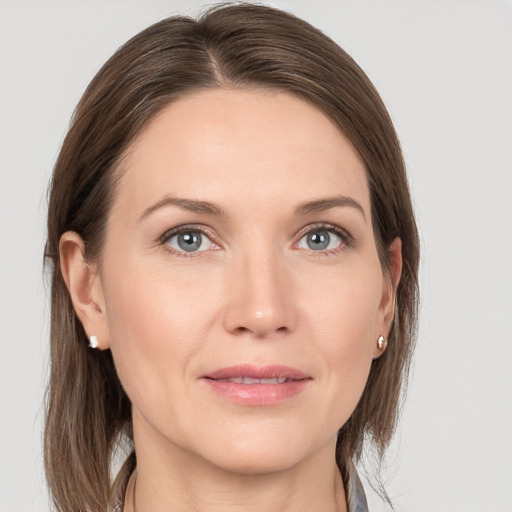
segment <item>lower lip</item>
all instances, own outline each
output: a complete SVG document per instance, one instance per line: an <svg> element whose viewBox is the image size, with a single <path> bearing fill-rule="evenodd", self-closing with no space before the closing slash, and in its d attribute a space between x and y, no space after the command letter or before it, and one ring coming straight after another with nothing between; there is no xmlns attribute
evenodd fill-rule
<svg viewBox="0 0 512 512"><path fill-rule="evenodd" d="M211 379L204 379L215 392L233 402L245 405L258 406L276 404L291 398L303 392L310 379L295 380L289 381L279 384L242 384L225 381L219 381Z"/></svg>

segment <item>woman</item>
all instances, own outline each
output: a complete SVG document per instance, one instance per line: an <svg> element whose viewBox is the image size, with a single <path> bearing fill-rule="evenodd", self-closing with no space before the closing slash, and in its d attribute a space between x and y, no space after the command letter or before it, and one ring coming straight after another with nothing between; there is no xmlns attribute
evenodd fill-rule
<svg viewBox="0 0 512 512"><path fill-rule="evenodd" d="M169 18L146 29L123 46L96 75L79 104L55 166L49 206L47 256L52 263L51 373L45 439L46 472L56 508L63 511L256 510L366 511L365 497L353 465L370 439L381 457L391 439L413 347L417 296L418 240L400 147L386 110L369 80L347 54L312 26L284 12L261 6L233 5L210 9L198 21L183 17ZM111 466L118 445L133 448L112 484Z"/></svg>

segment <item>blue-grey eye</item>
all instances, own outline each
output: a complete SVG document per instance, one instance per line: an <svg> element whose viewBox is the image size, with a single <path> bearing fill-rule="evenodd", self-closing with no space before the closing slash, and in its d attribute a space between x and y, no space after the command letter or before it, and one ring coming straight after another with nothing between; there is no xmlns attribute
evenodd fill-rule
<svg viewBox="0 0 512 512"><path fill-rule="evenodd" d="M315 251L320 251L336 249L342 244L342 240L339 235L332 231L324 229L320 229L309 232L299 240L298 247L303 249L307 249Z"/></svg>
<svg viewBox="0 0 512 512"><path fill-rule="evenodd" d="M195 230L187 230L170 236L166 243L172 248L181 252L195 252L207 250L211 247L212 243L201 231Z"/></svg>

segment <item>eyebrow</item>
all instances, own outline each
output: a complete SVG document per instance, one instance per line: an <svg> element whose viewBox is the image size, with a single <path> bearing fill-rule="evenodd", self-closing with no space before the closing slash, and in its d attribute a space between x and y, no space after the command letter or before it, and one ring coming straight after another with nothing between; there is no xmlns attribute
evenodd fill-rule
<svg viewBox="0 0 512 512"><path fill-rule="evenodd" d="M220 216L225 216L225 212L217 205L210 202L176 197L172 195L169 195L147 208L138 218L136 222L140 222L152 213L161 208L170 205L176 206L192 212ZM303 203L296 208L295 212L299 215L306 215L313 212L322 212L337 207L350 207L354 208L360 212L366 222L366 216L363 207L355 200L347 196L336 196L334 197L320 199Z"/></svg>
<svg viewBox="0 0 512 512"><path fill-rule="evenodd" d="M361 204L352 198L347 196L340 195L338 196L311 201L302 204L297 207L296 213L300 215L305 215L314 212L322 212L337 207L349 207L354 208L360 212L366 222L366 214Z"/></svg>
<svg viewBox="0 0 512 512"><path fill-rule="evenodd" d="M137 220L137 222L141 222L143 220L156 210L169 205L173 205L192 212L220 216L225 216L225 214L219 206L211 202L180 198L170 195L168 195L156 203L150 206L141 214Z"/></svg>

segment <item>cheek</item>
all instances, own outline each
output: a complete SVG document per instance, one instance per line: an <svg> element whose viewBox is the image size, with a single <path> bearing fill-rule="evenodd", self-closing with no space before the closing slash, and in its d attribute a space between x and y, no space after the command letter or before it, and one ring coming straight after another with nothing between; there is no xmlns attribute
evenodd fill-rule
<svg viewBox="0 0 512 512"><path fill-rule="evenodd" d="M111 348L119 377L132 401L137 402L138 394L144 394L151 389L155 396L166 392L185 375L188 362L199 349L211 327L215 317L214 305L218 303L214 295L215 290L220 288L210 281L208 288L199 284L209 282L198 276L192 281L187 277L187 272L171 272L163 265L154 265L148 269L136 261L124 261L111 265L105 271L105 298L108 305L108 324L111 340ZM130 276L129 280L122 276Z"/></svg>
<svg viewBox="0 0 512 512"><path fill-rule="evenodd" d="M327 385L334 403L333 410L340 425L346 421L356 406L365 387L372 361L378 323L378 314L382 293L383 276L379 265L370 265L359 268L352 268L347 272L341 272L323 281L323 287L318 287L316 292L305 301L303 310L314 333L316 343L325 365L323 374L328 381Z"/></svg>
<svg viewBox="0 0 512 512"><path fill-rule="evenodd" d="M363 355L368 355L364 349L369 347L374 337L377 326L379 309L382 297L383 283L383 276L378 262L370 262L366 264L348 265L339 271L317 276L314 281L316 286L302 291L302 309L316 329L322 333L321 339L328 340L336 340L334 346L327 345L334 350L341 347L356 350Z"/></svg>

